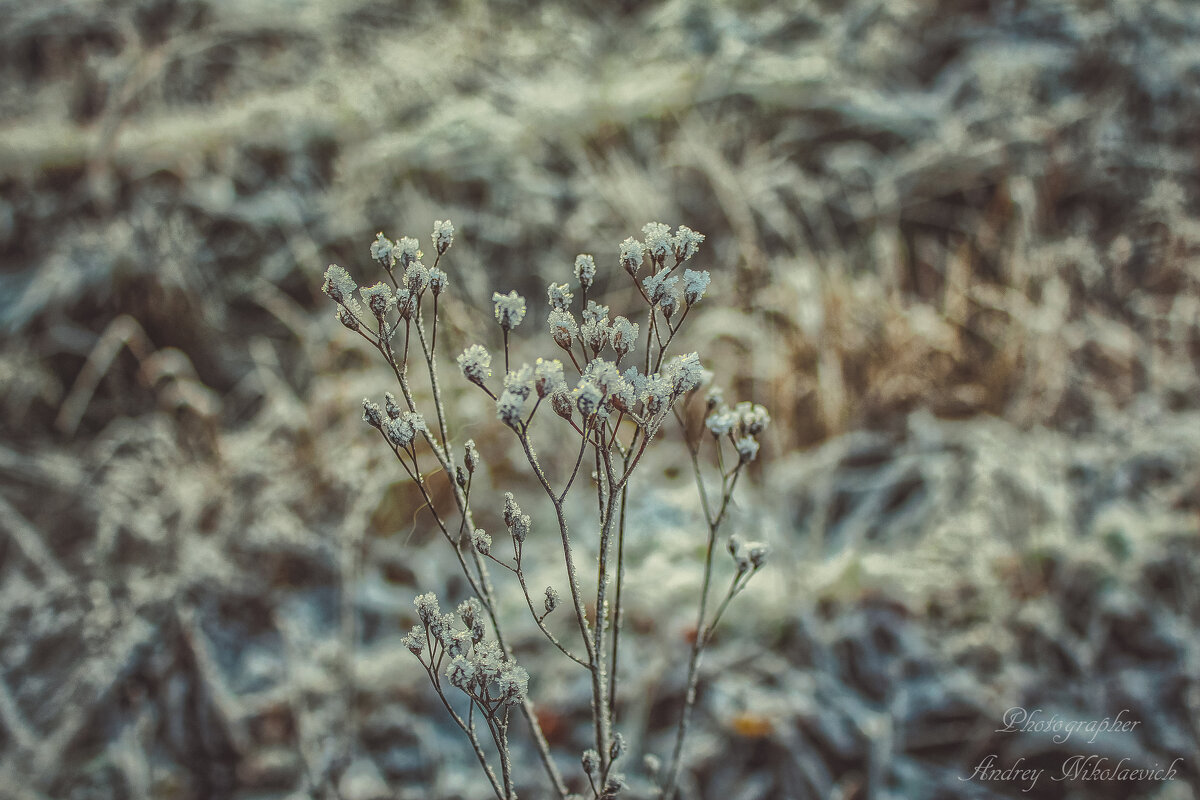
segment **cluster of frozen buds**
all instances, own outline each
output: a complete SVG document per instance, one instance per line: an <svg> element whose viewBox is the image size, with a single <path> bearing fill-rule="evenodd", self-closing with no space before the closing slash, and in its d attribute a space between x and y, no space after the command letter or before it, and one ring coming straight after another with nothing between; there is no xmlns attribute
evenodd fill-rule
<svg viewBox="0 0 1200 800"><path fill-rule="evenodd" d="M389 392L384 395L385 402L382 409L378 404L365 397L363 401L363 420L381 432L394 447L405 449L410 448L416 437L427 432L427 426L423 416L419 412L403 411L392 394Z"/></svg>
<svg viewBox="0 0 1200 800"><path fill-rule="evenodd" d="M756 437L764 431L770 422L770 415L764 406L746 401L740 402L731 408L724 404L720 390L714 390L709 393L707 401L708 415L705 421L706 428L715 438L728 437L733 444L743 462L753 461L756 457L759 449L759 443Z"/></svg>
<svg viewBox="0 0 1200 800"><path fill-rule="evenodd" d="M419 621L401 641L423 664L432 669L447 656L450 660L445 672L447 681L479 703L480 707L493 714L503 706L521 702L527 695L529 677L527 671L505 654L495 641L485 639L483 606L476 598L470 598L457 607L457 619L465 627L457 628L455 614L441 614L437 596L433 592L417 596L415 604Z"/></svg>
<svg viewBox="0 0 1200 800"><path fill-rule="evenodd" d="M336 317L347 329L360 332L368 323L363 304L374 319L381 339L390 338L398 329L400 321L412 319L424 295L429 292L435 299L448 287L448 275L436 266L429 268L422 262L423 254L416 239L405 236L394 242L380 232L369 248L371 257L385 270L393 286L380 282L360 289L345 269L337 265L328 265L321 290L337 304ZM454 228L449 220L435 223L432 238L438 258L446 252L453 242ZM390 324L388 319L394 311L399 318ZM353 296L357 290L363 303Z"/></svg>

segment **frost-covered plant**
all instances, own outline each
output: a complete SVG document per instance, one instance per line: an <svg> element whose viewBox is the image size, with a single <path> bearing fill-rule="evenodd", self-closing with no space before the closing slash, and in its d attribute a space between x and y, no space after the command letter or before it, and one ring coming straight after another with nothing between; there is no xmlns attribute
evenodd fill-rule
<svg viewBox="0 0 1200 800"><path fill-rule="evenodd" d="M570 363L571 376L557 357L512 367L509 336L527 316L526 300L514 291L493 293L493 310L503 348L503 375L496 376L491 353L482 344L469 345L456 358L461 375L495 402L497 421L513 432L532 474L552 505L565 568L565 602L579 640L563 641L544 622L564 601L554 586L531 590L526 574L525 547L538 533L512 492L505 492L501 509L512 555L502 555L502 537L474 525L480 455L472 439L463 443L461 463L454 452L436 353L440 297L450 286L440 261L452 246L455 230L450 221L437 221L433 231L434 264L427 269L415 238L391 241L381 233L370 246L371 257L383 267L388 280L360 290L344 268L329 266L322 289L337 305L336 319L375 348L393 369L402 397L385 392L383 406L365 398L362 418L380 434L422 496L436 526L453 551L472 594L449 615L432 592L416 597L417 624L403 642L423 668L448 714L466 736L497 797L507 800L517 795L508 725L513 708L524 716L555 794L566 799L569 787L552 756L529 695L529 673L515 662L505 635L489 564L510 573L546 642L588 673L595 743L581 755L582 773L593 799L618 797L626 785L615 767L627 748L616 729L615 698L622 619L626 515L635 473L652 441L667 439L663 426L674 420L692 467L706 526L706 544L696 626L688 660L685 700L667 768L652 753L645 756L661 797L673 798L680 770L682 748L695 700L701 656L729 603L767 561L767 546L727 537L735 574L714 610L709 605L719 533L740 476L759 453L758 437L770 421L765 408L745 401L729 407L715 386L706 392L702 426L691 425L687 407L710 377L697 353L669 354L692 308L704 297L710 282L709 272L679 268L697 254L704 236L688 228L651 223L643 228L643 241L628 238L619 245L616 262L641 294L640 325L589 298L598 271L593 256L580 254L573 265L579 316L574 315L572 284L549 284L549 337ZM580 574L568 524L568 508L595 503L597 557L595 586L589 590ZM555 414L539 424L539 434L554 438L554 449L575 454L568 474L551 476L538 458L532 425L544 401ZM410 385L410 358L414 338L430 384L433 408L422 414ZM431 495L434 480L445 480L453 493L458 521L442 516ZM720 495L710 495L701 458L707 450L718 471ZM576 490L585 459L594 470L589 490Z"/></svg>

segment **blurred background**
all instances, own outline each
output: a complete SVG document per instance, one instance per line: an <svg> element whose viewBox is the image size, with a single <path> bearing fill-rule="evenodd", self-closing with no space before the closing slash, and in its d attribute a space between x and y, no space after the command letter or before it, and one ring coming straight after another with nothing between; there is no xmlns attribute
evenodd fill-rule
<svg viewBox="0 0 1200 800"><path fill-rule="evenodd" d="M1200 10L1186 0L811 0L793 3L389 3L376 0L6 0L0 9L0 796L19 798L471 798L488 796L468 750L400 641L418 591L463 599L457 567L388 454L360 421L360 399L391 389L387 367L336 321L318 286L330 261L373 283L368 246L377 231L427 240L435 218L455 221L442 362L471 342L498 343L486 304L493 290L517 289L531 299L524 334L544 331L546 281L568 281L576 253L594 252L614 314L633 301L616 272L617 243L654 219L708 234L697 263L714 281L685 336L732 398L765 403L775 420L727 529L772 543L773 564L734 605L708 656L682 784L688 798L1194 798L1200 790L1200 291ZM640 754L666 756L680 705L704 539L681 446L668 437L648 465L631 513L628 629L619 694L633 797L651 792ZM548 737L573 781L589 734L588 688L526 625L516 636ZM484 452L490 491L530 491L488 407L450 375L451 402ZM1084 722L1122 714L1136 729L1097 737L995 732L1011 706ZM1093 754L1140 768L1176 766L1175 780L1051 780L1068 758ZM985 757L1048 771L1039 782L968 779ZM523 797L546 796L530 752L521 749Z"/></svg>

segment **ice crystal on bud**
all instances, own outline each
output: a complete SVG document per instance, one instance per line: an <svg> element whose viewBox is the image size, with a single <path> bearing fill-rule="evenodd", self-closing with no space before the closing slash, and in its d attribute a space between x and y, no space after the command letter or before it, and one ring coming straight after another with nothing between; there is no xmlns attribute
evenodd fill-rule
<svg viewBox="0 0 1200 800"><path fill-rule="evenodd" d="M469 694L475 675L475 666L463 656L459 655L453 658L446 671L446 676L450 684Z"/></svg>
<svg viewBox="0 0 1200 800"><path fill-rule="evenodd" d="M547 615L552 612L558 607L560 600L558 592L551 586L547 586L545 592L545 597L544 606Z"/></svg>
<svg viewBox="0 0 1200 800"><path fill-rule="evenodd" d="M534 377L534 371L528 364L524 364L518 369L510 372L505 376L504 383L505 390L524 400L528 398L533 391Z"/></svg>
<svg viewBox="0 0 1200 800"><path fill-rule="evenodd" d="M611 336L611 345L618 358L622 358L631 351L636 345L639 332L639 325L632 322L623 316L618 316L613 320L610 332Z"/></svg>
<svg viewBox="0 0 1200 800"><path fill-rule="evenodd" d="M609 313L609 307L598 303L593 300L589 300L586 307L582 312L583 322L595 322L608 317Z"/></svg>
<svg viewBox="0 0 1200 800"><path fill-rule="evenodd" d="M495 292L492 297L495 317L501 328L506 331L510 331L518 326L524 318L526 313L526 300L514 290L505 295Z"/></svg>
<svg viewBox="0 0 1200 800"><path fill-rule="evenodd" d="M556 414L561 417L568 420L572 418L574 410L571 392L564 388L555 391L551 396L551 401L552 407Z"/></svg>
<svg viewBox="0 0 1200 800"><path fill-rule="evenodd" d="M737 417L729 409L722 407L710 413L705 422L706 427L714 437L718 437L731 434L737 424Z"/></svg>
<svg viewBox="0 0 1200 800"><path fill-rule="evenodd" d="M433 268L429 270L429 288L435 297L441 294L446 288L448 279L447 274L439 268Z"/></svg>
<svg viewBox="0 0 1200 800"><path fill-rule="evenodd" d="M398 448L408 448L412 443L415 436L415 431L409 419L402 417L398 419L389 419L383 423L383 431L386 435L389 442Z"/></svg>
<svg viewBox="0 0 1200 800"><path fill-rule="evenodd" d="M473 474L476 470L480 461L480 457L475 443L473 439L468 439L464 445L464 462L468 472Z"/></svg>
<svg viewBox="0 0 1200 800"><path fill-rule="evenodd" d="M370 247L370 253L372 258L377 261L386 268L390 270L392 263L392 255L393 243L381 232L379 232L375 241L373 241Z"/></svg>
<svg viewBox="0 0 1200 800"><path fill-rule="evenodd" d="M383 417L379 405L373 402L368 399L364 398L362 402L363 408L363 420L375 428L380 428L383 422Z"/></svg>
<svg viewBox="0 0 1200 800"><path fill-rule="evenodd" d="M606 316L587 320L581 327L581 336L586 347L592 352L593 356L597 355L609 342L610 338L609 329L609 322Z"/></svg>
<svg viewBox="0 0 1200 800"><path fill-rule="evenodd" d="M762 432L768 425L770 421L770 415L764 406L744 401L737 404L733 412L737 417L742 431L751 436L755 436Z"/></svg>
<svg viewBox="0 0 1200 800"><path fill-rule="evenodd" d="M440 618L440 609L438 599L435 593L431 592L416 596L414 603L419 619L427 626L433 626L435 622Z"/></svg>
<svg viewBox="0 0 1200 800"><path fill-rule="evenodd" d="M742 462L748 462L752 461L756 458L759 448L758 442L753 438L747 436L735 440L735 447Z"/></svg>
<svg viewBox="0 0 1200 800"><path fill-rule="evenodd" d="M545 398L566 386L562 362L557 359L548 360L540 358L536 361L534 370L535 378L535 388L539 398Z"/></svg>
<svg viewBox="0 0 1200 800"><path fill-rule="evenodd" d="M386 284L379 282L372 286L360 289L360 294L365 304L378 319L382 319L395 303L391 290Z"/></svg>
<svg viewBox="0 0 1200 800"><path fill-rule="evenodd" d="M549 328L553 339L558 346L567 350L571 348L574 338L579 332L578 325L569 311L555 310L549 314Z"/></svg>
<svg viewBox="0 0 1200 800"><path fill-rule="evenodd" d="M402 415L403 411L399 405L394 395L390 392L385 392L384 397L385 402L384 407L389 418L392 419L397 419Z"/></svg>
<svg viewBox="0 0 1200 800"><path fill-rule="evenodd" d="M502 701L511 704L520 703L527 695L529 675L525 669L509 661L496 680L498 690Z"/></svg>
<svg viewBox="0 0 1200 800"><path fill-rule="evenodd" d="M631 276L636 274L643 262L645 251L645 245L641 242L630 237L621 242L620 246L619 261L622 268L626 270Z"/></svg>
<svg viewBox="0 0 1200 800"><path fill-rule="evenodd" d="M561 284L549 283L547 290L547 295L549 304L554 310L563 311L567 310L573 298L573 294L569 290L568 284Z"/></svg>
<svg viewBox="0 0 1200 800"><path fill-rule="evenodd" d="M503 518L506 526L511 528L521 516L521 509L514 496L511 492L506 492L504 496Z"/></svg>
<svg viewBox="0 0 1200 800"><path fill-rule="evenodd" d="M748 557L754 568L758 569L765 565L770 552L770 548L767 544L760 542L750 542L745 545Z"/></svg>
<svg viewBox="0 0 1200 800"><path fill-rule="evenodd" d="M436 252L440 255L444 254L453 244L455 229L451 221L447 220L438 220L434 222L432 237L435 247Z"/></svg>
<svg viewBox="0 0 1200 800"><path fill-rule="evenodd" d="M491 376L491 357L488 351L481 345L476 344L468 347L457 357L457 362L464 376L473 383L483 386L485 380Z"/></svg>
<svg viewBox="0 0 1200 800"><path fill-rule="evenodd" d="M576 257L574 268L574 273L582 288L586 290L593 284L596 272L596 266L592 255L581 254Z"/></svg>
<svg viewBox="0 0 1200 800"><path fill-rule="evenodd" d="M655 274L643 281L643 286L651 303L657 305L669 294L673 291L680 277L670 275L670 268L664 267Z"/></svg>
<svg viewBox="0 0 1200 800"><path fill-rule="evenodd" d="M491 536L481 529L476 529L472 535L472 545L480 554L486 556L490 554L492 544L492 540Z"/></svg>
<svg viewBox="0 0 1200 800"><path fill-rule="evenodd" d="M659 306L665 318L669 321L678 309L679 300L677 295L672 292L667 292L659 301Z"/></svg>
<svg viewBox="0 0 1200 800"><path fill-rule="evenodd" d="M696 271L689 269L685 269L683 277L684 285L684 295L685 301L689 306L694 304L704 297L711 280L710 273L706 270Z"/></svg>
<svg viewBox="0 0 1200 800"><path fill-rule="evenodd" d="M404 285L412 295L420 295L429 286L430 278L430 273L427 267L418 260L409 265L404 274Z"/></svg>
<svg viewBox="0 0 1200 800"><path fill-rule="evenodd" d="M684 394L698 387L702 381L703 370L696 352L685 355L675 356L666 366L663 372L672 383L672 387L676 396Z"/></svg>
<svg viewBox="0 0 1200 800"><path fill-rule="evenodd" d="M419 243L415 238L409 237L402 237L395 245L392 254L402 269L406 269L413 263L417 262L423 254L419 249Z"/></svg>
<svg viewBox="0 0 1200 800"><path fill-rule="evenodd" d="M598 769L600 762L599 753L594 749L588 749L582 752L581 760L581 764L586 774L590 776L594 775Z"/></svg>
<svg viewBox="0 0 1200 800"><path fill-rule="evenodd" d="M340 266L330 264L325 273L325 280L322 286L322 291L336 302L345 303L352 298L352 294L357 290L357 286L346 270Z"/></svg>
<svg viewBox="0 0 1200 800"><path fill-rule="evenodd" d="M593 415L597 410L602 398L602 392L595 384L586 379L581 379L574 390L575 403L585 419Z"/></svg>
<svg viewBox="0 0 1200 800"><path fill-rule="evenodd" d="M530 515L524 514L516 517L511 525L509 526L511 535L516 542L523 543L531 529L532 521Z"/></svg>
<svg viewBox="0 0 1200 800"><path fill-rule="evenodd" d="M705 240L705 236L684 225L680 225L677 229L676 233L672 240L672 245L676 258L680 261L685 261L690 259L698 252L700 244Z"/></svg>
<svg viewBox="0 0 1200 800"><path fill-rule="evenodd" d="M427 639L425 631L423 627L419 625L414 625L406 636L401 639L401 643L415 655L420 657L426 647Z"/></svg>
<svg viewBox="0 0 1200 800"><path fill-rule="evenodd" d="M521 424L521 416L525 402L525 398L507 389L501 393L496 405L497 417L506 425L517 430Z"/></svg>
<svg viewBox="0 0 1200 800"><path fill-rule="evenodd" d="M642 230L647 252L656 265L661 266L668 254L673 252L674 248L669 226L659 222L646 223Z"/></svg>

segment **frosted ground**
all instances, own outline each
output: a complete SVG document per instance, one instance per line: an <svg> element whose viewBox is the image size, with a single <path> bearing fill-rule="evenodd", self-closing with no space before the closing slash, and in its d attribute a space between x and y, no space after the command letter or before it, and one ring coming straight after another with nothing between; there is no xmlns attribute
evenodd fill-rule
<svg viewBox="0 0 1200 800"><path fill-rule="evenodd" d="M540 298L583 251L611 264L617 243L654 218L707 233L701 266L713 271L712 302L687 343L737 375L726 389L770 406L775 423L731 523L774 544L773 565L736 603L707 660L683 789L692 798L1191 798L1199 791L1200 455L1200 235L1195 134L1200 122L1200 15L1190 2L879 2L579 5L334 3L94 2L6 2L0 15L0 431L0 795L24 798L486 797L463 744L399 643L419 589L461 596L456 568L355 409L388 388L386 369L338 326L316 288L329 261L365 272L374 232L426 236L434 218L456 221L448 347L493 336L482 309L494 288ZM688 473L660 458L654 493L634 508L620 719L635 753L664 752L681 698L690 621L702 542ZM1004 710L1019 705L1092 720L1126 709L1142 726L1085 749L1147 765L1183 759L1174 782L1017 783L960 781L985 754L1053 767L1078 750L1043 736L995 734ZM587 692L527 628L518 644L550 738L568 771L588 737ZM520 486L518 463L496 428L475 429L496 489ZM451 401L481 420L491 411L465 391ZM649 790L636 758L625 768L637 797ZM521 780L528 798L545 790L532 766Z"/></svg>

